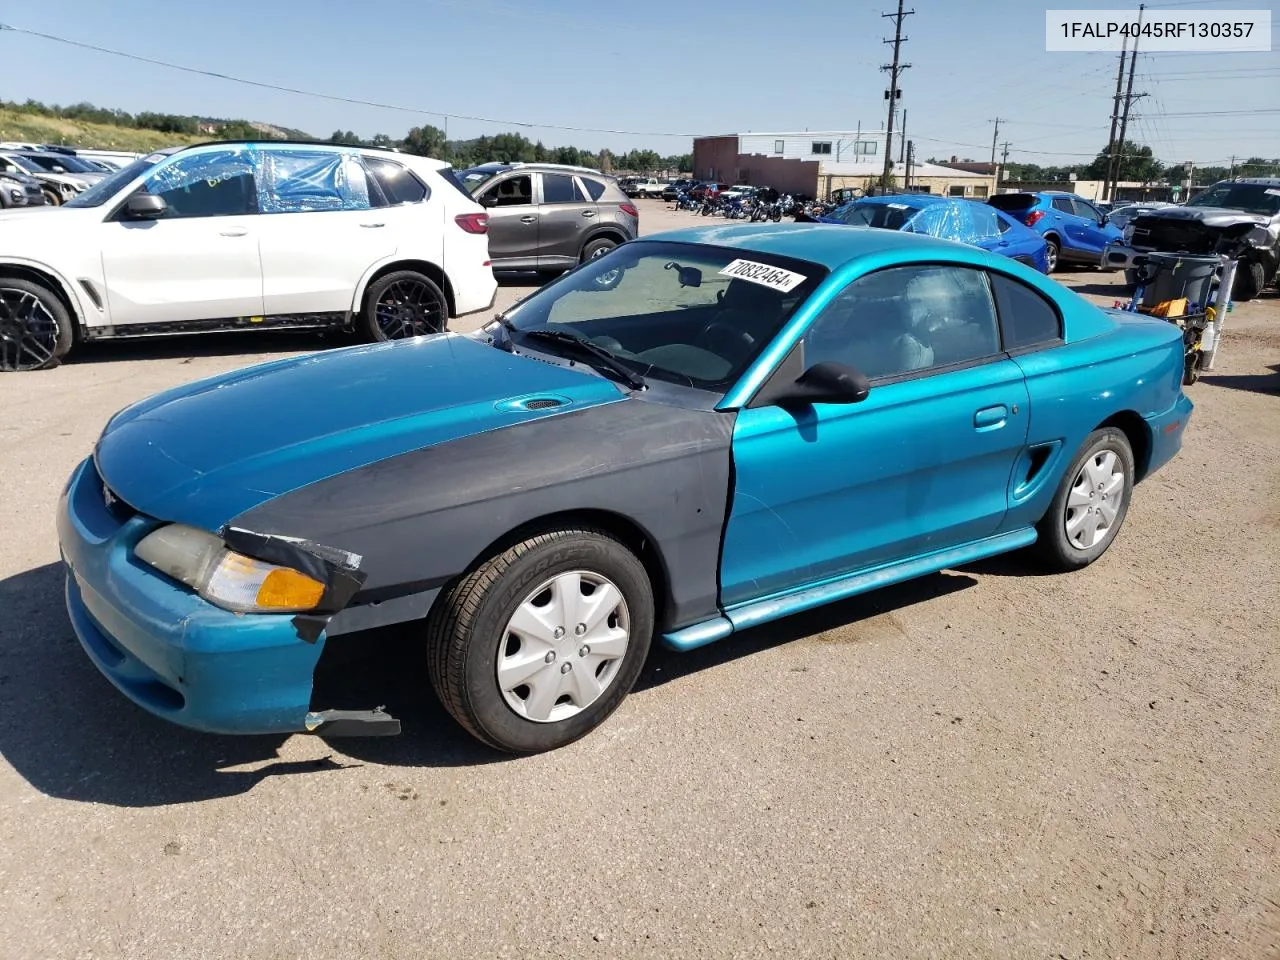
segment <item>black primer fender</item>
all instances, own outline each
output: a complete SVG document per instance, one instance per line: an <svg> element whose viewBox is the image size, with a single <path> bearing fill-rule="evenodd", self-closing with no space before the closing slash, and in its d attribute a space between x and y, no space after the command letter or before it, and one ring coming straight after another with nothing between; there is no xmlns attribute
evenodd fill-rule
<svg viewBox="0 0 1280 960"><path fill-rule="evenodd" d="M393 457L276 497L233 518L228 527L308 539L360 555L365 581L349 605L328 625L331 635L423 617L440 588L476 562L487 548L517 528L550 515L578 511L602 511L624 517L644 532L666 569L668 603L660 630L668 631L717 615L720 548L730 493L731 443L735 415L635 397L491 430Z"/></svg>

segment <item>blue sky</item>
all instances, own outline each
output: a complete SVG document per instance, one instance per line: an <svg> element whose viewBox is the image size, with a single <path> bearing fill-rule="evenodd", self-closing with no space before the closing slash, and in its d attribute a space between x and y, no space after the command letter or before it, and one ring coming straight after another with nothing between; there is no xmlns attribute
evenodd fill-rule
<svg viewBox="0 0 1280 960"><path fill-rule="evenodd" d="M447 124L439 112L549 125L529 128L450 117L446 127L451 138L515 129L546 144L685 152L695 133L882 128L887 75L877 68L891 58L892 21L880 17L897 4L820 0L690 0L666 15L664 5L612 4L572 0L377 0L367 3L224 0L207 8L129 0L61 0L57 4L10 4L0 19L13 26L281 86L414 108L416 112L340 103L176 71L7 31L0 32L0 97L66 103L87 100L102 106L263 120L326 136L336 128L398 136L417 123ZM905 23L903 105L919 156L989 158L994 117L1015 161L1053 163L1089 159L1106 143L1117 59L1112 53L1045 53L1044 9L1068 3L918 0ZM1234 155L1280 157L1280 52L1231 54L1165 53L1140 56L1135 91L1152 95L1135 103L1130 137L1150 145L1164 162L1216 163ZM1149 10L1265 8L1275 0L1158 0ZM1074 7L1136 9L1136 5L1086 0ZM555 126L634 131L636 135L560 130Z"/></svg>

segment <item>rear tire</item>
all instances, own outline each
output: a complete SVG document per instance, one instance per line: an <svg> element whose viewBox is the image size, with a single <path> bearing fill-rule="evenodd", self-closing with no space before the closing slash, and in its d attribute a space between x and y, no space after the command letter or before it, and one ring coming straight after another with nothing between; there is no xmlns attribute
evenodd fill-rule
<svg viewBox="0 0 1280 960"><path fill-rule="evenodd" d="M1047 274L1055 273L1059 266L1060 246L1057 240L1051 237L1046 237L1046 248Z"/></svg>
<svg viewBox="0 0 1280 960"><path fill-rule="evenodd" d="M42 191L46 204L59 207L62 203L60 192L53 190L46 189Z"/></svg>
<svg viewBox="0 0 1280 960"><path fill-rule="evenodd" d="M430 677L442 704L471 735L494 748L518 755L545 752L575 741L602 724L631 690L645 662L654 628L654 596L645 568L634 554L601 530L580 527L555 530L530 538L491 557L447 590L429 620L427 642ZM601 590L601 604L590 600Z"/></svg>
<svg viewBox="0 0 1280 960"><path fill-rule="evenodd" d="M603 256L611 251L619 245L615 240L607 238L598 238L587 243L582 251L580 259L583 262Z"/></svg>
<svg viewBox="0 0 1280 960"><path fill-rule="evenodd" d="M53 291L43 285L22 279L0 277L0 372L20 372L54 367L73 347L75 340L75 326L65 305Z"/></svg>
<svg viewBox="0 0 1280 960"><path fill-rule="evenodd" d="M1036 547L1042 561L1051 569L1062 572L1083 568L1098 559L1114 541L1124 521L1132 494L1135 472L1133 452L1127 436L1119 428L1107 427L1091 433L1066 471L1046 513L1037 526L1038 536Z"/></svg>
<svg viewBox="0 0 1280 960"><path fill-rule="evenodd" d="M367 290L359 324L366 341L382 342L438 333L445 329L448 316L448 303L444 294L433 280L417 271L394 271L376 280Z"/></svg>

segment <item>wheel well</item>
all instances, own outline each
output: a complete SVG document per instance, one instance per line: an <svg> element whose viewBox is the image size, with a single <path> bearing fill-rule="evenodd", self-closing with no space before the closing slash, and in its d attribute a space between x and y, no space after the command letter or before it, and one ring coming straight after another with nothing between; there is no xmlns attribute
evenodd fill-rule
<svg viewBox="0 0 1280 960"><path fill-rule="evenodd" d="M81 327L83 323L79 310L69 293L55 276L33 267L4 263L0 263L0 277L26 280L46 287L57 296L76 326Z"/></svg>
<svg viewBox="0 0 1280 960"><path fill-rule="evenodd" d="M626 237L620 230L613 228L606 228L597 231L596 233L590 235L584 242L580 251L580 259L582 253L588 245L597 240L604 239L609 239L614 241L620 245L628 241Z"/></svg>
<svg viewBox="0 0 1280 960"><path fill-rule="evenodd" d="M467 568L470 571L491 557L538 534L573 526L586 526L601 530L616 539L634 553L644 566L653 590L655 605L655 624L665 624L665 616L669 603L669 582L665 561L650 536L633 520L611 511L591 509L577 509L543 516L520 525L486 546Z"/></svg>
<svg viewBox="0 0 1280 960"><path fill-rule="evenodd" d="M1096 429L1111 427L1121 430L1126 436L1133 451L1135 466L1135 482L1144 478L1147 472L1151 448L1150 430L1145 420L1135 411L1122 411L1112 416L1100 424Z"/></svg>
<svg viewBox="0 0 1280 960"><path fill-rule="evenodd" d="M1053 231L1049 231L1044 234L1043 237L1047 242L1051 240L1061 248L1061 237Z"/></svg>
<svg viewBox="0 0 1280 960"><path fill-rule="evenodd" d="M427 261L415 260L403 260L386 265L375 272L369 279L364 288L365 295L373 284L383 277L391 273L404 270L412 270L423 274L439 286L445 295L450 318L456 314L456 303L453 290L447 276L440 267ZM358 312L364 312L363 296Z"/></svg>

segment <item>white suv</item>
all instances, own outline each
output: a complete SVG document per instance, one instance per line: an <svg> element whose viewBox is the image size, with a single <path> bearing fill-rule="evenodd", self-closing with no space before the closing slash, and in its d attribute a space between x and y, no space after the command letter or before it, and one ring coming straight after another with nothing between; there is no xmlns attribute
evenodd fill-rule
<svg viewBox="0 0 1280 960"><path fill-rule="evenodd" d="M0 372L51 367L81 339L273 327L354 329L370 340L398 339L443 330L449 317L490 308L497 289L488 251L488 216L440 161L372 149L277 141L216 143L161 151L136 160L62 206L0 215Z"/></svg>

